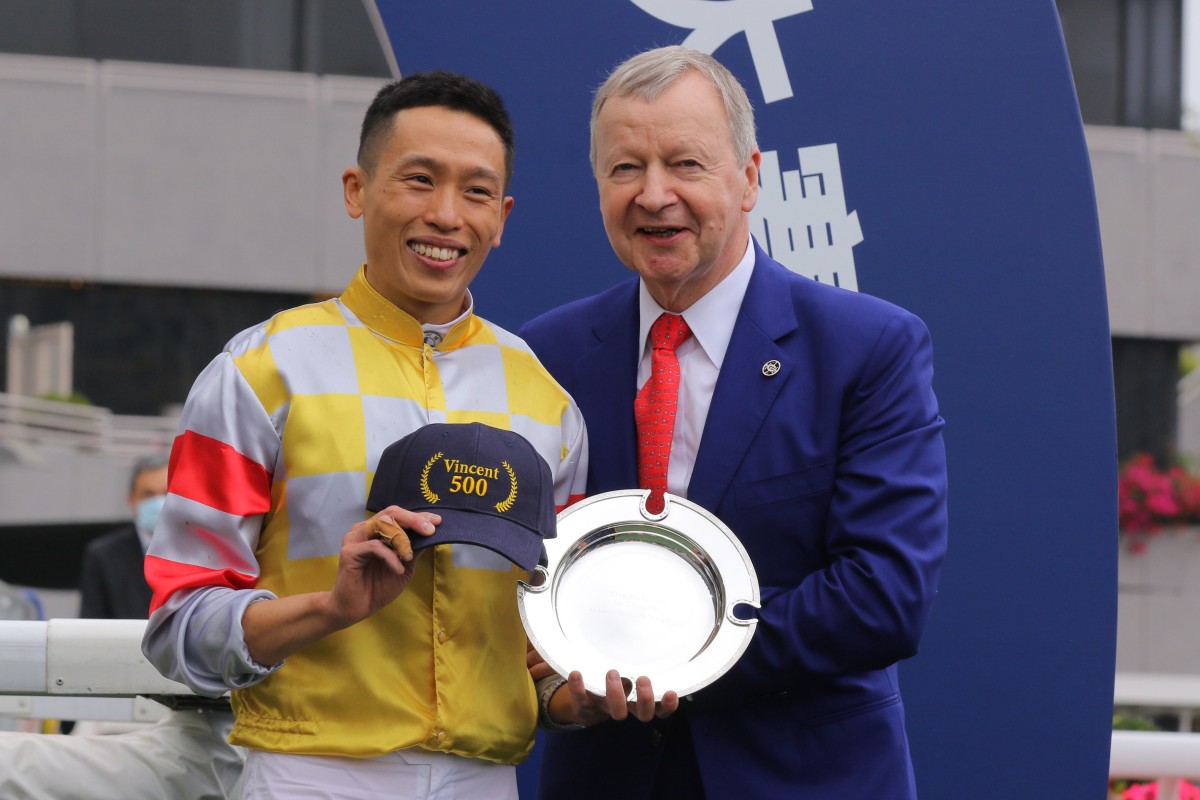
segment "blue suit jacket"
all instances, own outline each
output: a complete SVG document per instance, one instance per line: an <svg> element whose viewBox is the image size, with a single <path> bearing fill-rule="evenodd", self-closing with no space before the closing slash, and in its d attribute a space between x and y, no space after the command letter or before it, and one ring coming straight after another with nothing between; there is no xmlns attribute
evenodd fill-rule
<svg viewBox="0 0 1200 800"><path fill-rule="evenodd" d="M934 598L946 544L946 475L941 420L932 389L932 353L927 329L914 315L876 298L829 287L798 276L773 261L756 245L756 262L715 390L687 496L714 513L737 534L755 565L763 596L758 627L747 651L730 672L683 704L707 798L903 798L915 796L895 663L915 653ZM598 295L557 308L526 325L520 333L582 408L590 439L589 494L637 486L636 437L632 410L639 356L637 278ZM625 721L547 737L539 788L547 798L635 798L648 795L664 751L659 725ZM783 369L768 377L761 367L775 359Z"/></svg>

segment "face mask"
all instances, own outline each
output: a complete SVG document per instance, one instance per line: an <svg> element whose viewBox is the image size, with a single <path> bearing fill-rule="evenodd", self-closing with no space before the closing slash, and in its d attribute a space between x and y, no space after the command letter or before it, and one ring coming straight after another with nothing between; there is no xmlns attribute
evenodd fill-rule
<svg viewBox="0 0 1200 800"><path fill-rule="evenodd" d="M135 525L143 551L147 549L161 510L166 500L166 495L160 495L141 501L135 508Z"/></svg>

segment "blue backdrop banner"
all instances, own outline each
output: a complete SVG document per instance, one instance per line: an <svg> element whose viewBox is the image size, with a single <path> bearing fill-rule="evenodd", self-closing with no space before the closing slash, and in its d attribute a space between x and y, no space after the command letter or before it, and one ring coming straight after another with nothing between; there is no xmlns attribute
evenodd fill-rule
<svg viewBox="0 0 1200 800"><path fill-rule="evenodd" d="M1099 236L1087 149L1053 0L978 3L955 0L625 0L493 2L489 0L377 1L402 74L439 68L463 71L499 89L516 123L515 205L500 249L493 253L473 287L480 314L510 328L561 302L599 291L627 275L605 239L587 155L590 96L612 67L630 55L653 46L681 43L712 53L740 78L755 106L764 161L753 233L777 260L808 277L890 299L922 316L932 331L950 467L951 542L939 596L920 654L902 667L909 728L921 797L1104 797L1108 766L1116 618L1116 453L1110 346ZM533 769L521 772L523 791L532 787Z"/></svg>

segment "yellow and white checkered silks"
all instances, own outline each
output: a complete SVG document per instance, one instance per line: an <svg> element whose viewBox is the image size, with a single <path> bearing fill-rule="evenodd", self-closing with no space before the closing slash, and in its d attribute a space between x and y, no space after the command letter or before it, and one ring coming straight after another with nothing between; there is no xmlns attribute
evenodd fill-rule
<svg viewBox="0 0 1200 800"><path fill-rule="evenodd" d="M515 431L527 438L551 466L559 506L582 495L586 473L586 436L579 411L520 339L472 314L453 327L435 349L423 343L421 326L374 291L361 270L340 298L286 311L238 336L204 372L189 395L172 459L170 492L146 565L156 595L146 652L170 652L166 642L183 639L186 653L228 677L228 660L240 657L240 614L224 639L217 631L188 631L187 619L204 620L206 629L218 615L196 613L205 604L228 603L230 592L267 591L279 597L331 588L342 536L366 515L366 499L380 454L391 443L428 422L478 422ZM373 756L413 746L506 763L522 760L532 746L537 707L525 663L525 635L516 609L516 581L525 573L487 549L446 544L420 556L413 580L399 598L380 612L289 657L277 672L236 680L234 743L279 752ZM175 673L188 675L189 664L175 664Z"/></svg>

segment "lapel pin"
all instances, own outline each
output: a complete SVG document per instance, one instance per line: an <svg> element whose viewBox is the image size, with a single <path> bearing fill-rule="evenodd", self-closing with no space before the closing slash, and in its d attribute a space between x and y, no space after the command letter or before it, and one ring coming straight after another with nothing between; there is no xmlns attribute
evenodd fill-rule
<svg viewBox="0 0 1200 800"><path fill-rule="evenodd" d="M772 377L778 373L781 369L781 363L777 360L773 359L764 363L761 370L763 375L767 377Z"/></svg>

